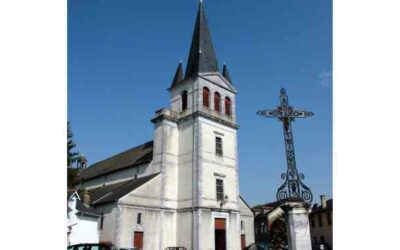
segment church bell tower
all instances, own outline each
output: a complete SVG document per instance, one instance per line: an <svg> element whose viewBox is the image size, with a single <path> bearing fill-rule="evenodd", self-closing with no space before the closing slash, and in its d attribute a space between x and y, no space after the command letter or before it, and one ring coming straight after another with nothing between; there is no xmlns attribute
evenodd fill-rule
<svg viewBox="0 0 400 250"><path fill-rule="evenodd" d="M201 1L199 5L188 58L185 71L181 61L178 66L172 82L169 88L171 104L170 108L162 109L156 112L156 116L152 121L155 125L155 135L153 164L159 167L164 185L162 206L176 209L176 245L185 247L192 250L213 249L219 250L240 249L240 226L237 138L237 130L235 106L236 90L233 85L226 64L220 72L203 5Z"/></svg>

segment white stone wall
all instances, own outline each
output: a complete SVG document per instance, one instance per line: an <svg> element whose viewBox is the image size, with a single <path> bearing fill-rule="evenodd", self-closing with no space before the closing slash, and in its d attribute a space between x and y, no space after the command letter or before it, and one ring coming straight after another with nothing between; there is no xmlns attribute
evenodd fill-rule
<svg viewBox="0 0 400 250"><path fill-rule="evenodd" d="M245 235L246 245L250 245L250 244L255 242L254 225L254 215L250 208L244 203L242 199L239 199L240 214L240 218L244 223L244 228L240 228L240 235L244 234Z"/></svg>
<svg viewBox="0 0 400 250"><path fill-rule="evenodd" d="M223 180L224 186L224 194L228 196L227 202L224 206L225 209L229 209L238 210L238 196L237 189L238 181L236 167L237 169L236 158L236 130L220 124L202 117L199 119L200 123L199 128L200 138L200 150L201 154L199 160L199 165L202 185L201 186L201 200L200 205L208 207L219 208L220 204L216 199L216 180L219 179ZM223 155L221 156L216 155L215 150L215 137L219 137L222 139Z"/></svg>
<svg viewBox="0 0 400 250"><path fill-rule="evenodd" d="M80 199L77 194L71 196L67 203L69 208L67 224L69 233L68 238L68 245L71 245L83 243L98 243L99 241L98 222L99 218L95 217L78 214L76 207L77 200Z"/></svg>
<svg viewBox="0 0 400 250"><path fill-rule="evenodd" d="M310 228L307 209L302 207L295 207L287 212L286 221L288 237L288 241L289 249L294 250L311 250L312 248L311 243Z"/></svg>
<svg viewBox="0 0 400 250"><path fill-rule="evenodd" d="M103 205L96 208L99 211L104 213L103 222L103 229L99 228L100 242L111 242L115 244L117 240L116 232L119 225L117 220L119 217L119 212L118 207L114 204L106 204L108 205Z"/></svg>
<svg viewBox="0 0 400 250"><path fill-rule="evenodd" d="M192 119L188 119L179 123L179 158L178 187L177 197L178 201L178 208L187 208L192 206L192 200L193 188L192 182L193 174L192 170L193 162L193 154L192 156L193 148L193 132Z"/></svg>
<svg viewBox="0 0 400 250"><path fill-rule="evenodd" d="M70 245L78 244L83 243L98 243L99 241L98 226L98 218L94 217L84 216L78 216L75 225L71 226L71 232L69 238Z"/></svg>
<svg viewBox="0 0 400 250"><path fill-rule="evenodd" d="M161 188L159 196L161 200L160 206L164 208L165 207L176 209L177 207L178 178L178 165L179 143L179 132L177 123L165 119L155 124L155 133L153 154L152 167L153 169L157 169L160 173L160 183Z"/></svg>

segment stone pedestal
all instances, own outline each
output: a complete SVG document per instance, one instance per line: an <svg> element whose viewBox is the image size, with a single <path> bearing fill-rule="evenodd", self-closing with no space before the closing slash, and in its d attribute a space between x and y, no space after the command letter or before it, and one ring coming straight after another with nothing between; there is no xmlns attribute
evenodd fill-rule
<svg viewBox="0 0 400 250"><path fill-rule="evenodd" d="M282 207L286 213L286 224L287 228L288 244L289 250L312 250L309 221L308 213L309 205L303 202L286 202Z"/></svg>

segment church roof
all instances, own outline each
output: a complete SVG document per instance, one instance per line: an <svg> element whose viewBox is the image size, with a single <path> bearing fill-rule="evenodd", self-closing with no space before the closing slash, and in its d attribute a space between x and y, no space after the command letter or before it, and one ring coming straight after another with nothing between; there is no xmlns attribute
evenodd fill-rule
<svg viewBox="0 0 400 250"><path fill-rule="evenodd" d="M93 164L87 168L83 170L80 174L81 180L87 180L95 178L115 171L121 170L125 168L131 167L145 163L151 162L153 155L153 140L145 143L125 151Z"/></svg>
<svg viewBox="0 0 400 250"><path fill-rule="evenodd" d="M98 205L105 204L117 201L119 199L149 181L160 173L156 173L150 175L135 179L131 179L127 181L123 181L115 184L107 185L103 187L92 190L90 196L92 201L92 205Z"/></svg>
<svg viewBox="0 0 400 250"><path fill-rule="evenodd" d="M212 41L210 32L207 23L204 7L202 1L200 1L197 16L193 34L191 46L187 63L186 68L185 79L196 76L200 72L218 72L218 66L216 54L214 48Z"/></svg>
<svg viewBox="0 0 400 250"><path fill-rule="evenodd" d="M80 200L78 199L76 202L76 209L78 212L78 213L91 216L100 217L101 215L101 213L91 206L88 207L84 205L84 203Z"/></svg>
<svg viewBox="0 0 400 250"><path fill-rule="evenodd" d="M225 63L223 66L223 72L222 74L225 79L229 81L229 83L231 83L232 85L232 81L227 67Z"/></svg>
<svg viewBox="0 0 400 250"><path fill-rule="evenodd" d="M177 68L177 70L175 74L174 78L171 85L171 88L175 86L180 82L184 80L183 77L183 71L182 62L180 62Z"/></svg>

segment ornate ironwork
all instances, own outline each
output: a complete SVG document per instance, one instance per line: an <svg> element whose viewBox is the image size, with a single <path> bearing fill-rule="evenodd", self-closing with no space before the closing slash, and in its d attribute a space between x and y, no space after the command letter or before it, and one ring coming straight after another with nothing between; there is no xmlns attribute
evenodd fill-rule
<svg viewBox="0 0 400 250"><path fill-rule="evenodd" d="M258 111L257 114L268 118L276 118L283 123L283 127L287 164L287 172L281 174L281 177L285 182L278 188L276 196L279 201L291 197L302 198L307 202L311 203L313 199L312 193L309 187L305 185L302 181L305 177L303 173L298 173L296 166L294 147L292 130L291 126L291 122L295 120L295 118L304 118L313 116L313 113L308 111L293 109L293 107L289 105L288 97L284 88L280 89L280 105L274 110L266 110Z"/></svg>

